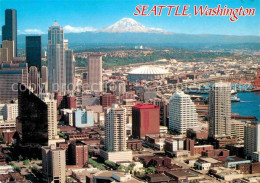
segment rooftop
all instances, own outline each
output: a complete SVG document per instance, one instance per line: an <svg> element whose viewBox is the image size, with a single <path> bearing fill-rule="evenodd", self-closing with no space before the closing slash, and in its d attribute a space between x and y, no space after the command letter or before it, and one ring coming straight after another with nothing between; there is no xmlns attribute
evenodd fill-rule
<svg viewBox="0 0 260 183"><path fill-rule="evenodd" d="M134 107L133 105L134 108L145 109L158 109L159 107L152 104L144 103L140 103L136 104Z"/></svg>
<svg viewBox="0 0 260 183"><path fill-rule="evenodd" d="M145 65L147 66L142 66L134 69L129 72L129 74L145 74L149 75L156 74L168 74L170 73L166 70L155 66L151 66Z"/></svg>

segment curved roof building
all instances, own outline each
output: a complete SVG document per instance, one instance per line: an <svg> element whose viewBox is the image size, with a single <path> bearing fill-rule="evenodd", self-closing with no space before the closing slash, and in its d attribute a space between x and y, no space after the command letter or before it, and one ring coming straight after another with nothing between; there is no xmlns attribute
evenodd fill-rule
<svg viewBox="0 0 260 183"><path fill-rule="evenodd" d="M142 66L134 69L129 72L128 75L128 79L131 81L148 80L157 80L162 79L169 75L171 73L166 70L159 67L154 66L150 66L146 65L147 66Z"/></svg>

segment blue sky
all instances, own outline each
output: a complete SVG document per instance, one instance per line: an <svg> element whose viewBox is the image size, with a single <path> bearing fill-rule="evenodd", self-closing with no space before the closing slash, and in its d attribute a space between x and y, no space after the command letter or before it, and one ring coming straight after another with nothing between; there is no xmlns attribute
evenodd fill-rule
<svg viewBox="0 0 260 183"><path fill-rule="evenodd" d="M67 26L67 28L76 31L80 31L100 29L107 27L119 20L126 17L134 18L137 21L148 27L160 28L170 32L178 33L197 34L214 34L237 35L260 35L260 0L0 0L0 25L4 25L4 9L11 8L17 9L18 17L18 27L19 33L47 33L47 30L56 19L61 26ZM229 8L239 8L242 6L245 8L256 8L256 15L253 17L239 17L238 21L234 22L230 22L229 17L199 17L201 16L183 17L167 16L165 11L160 17L150 16L143 17L139 16L135 17L133 14L135 11L135 7L140 4L155 5L190 5L190 11L193 12L193 5L209 5L209 7L217 7L218 4L224 5L228 5Z"/></svg>

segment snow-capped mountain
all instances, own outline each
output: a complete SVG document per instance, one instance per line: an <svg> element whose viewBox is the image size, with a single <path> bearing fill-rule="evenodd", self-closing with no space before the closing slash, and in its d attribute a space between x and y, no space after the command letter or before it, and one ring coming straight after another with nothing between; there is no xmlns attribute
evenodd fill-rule
<svg viewBox="0 0 260 183"><path fill-rule="evenodd" d="M105 32L120 33L128 32L141 33L165 33L165 31L161 29L157 28L155 28L147 27L138 22L131 18L123 18L114 24L106 28L101 30L101 32Z"/></svg>

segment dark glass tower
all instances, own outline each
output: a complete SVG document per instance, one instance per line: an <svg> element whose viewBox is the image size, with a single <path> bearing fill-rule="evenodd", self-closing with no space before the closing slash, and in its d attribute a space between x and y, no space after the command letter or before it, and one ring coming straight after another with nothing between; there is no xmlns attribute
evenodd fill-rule
<svg viewBox="0 0 260 183"><path fill-rule="evenodd" d="M48 108L46 103L44 102L39 98L28 90L24 85L20 84L18 86L18 117L16 129L19 135L20 142L23 144L32 144L47 145L48 143Z"/></svg>
<svg viewBox="0 0 260 183"><path fill-rule="evenodd" d="M7 40L12 41L13 39L14 43L14 55L17 56L17 11L14 9L6 9L5 12L5 24L2 28L2 40Z"/></svg>
<svg viewBox="0 0 260 183"><path fill-rule="evenodd" d="M41 36L26 36L26 60L28 64L28 68L30 68L32 66L36 66L38 69L39 72L41 69Z"/></svg>

